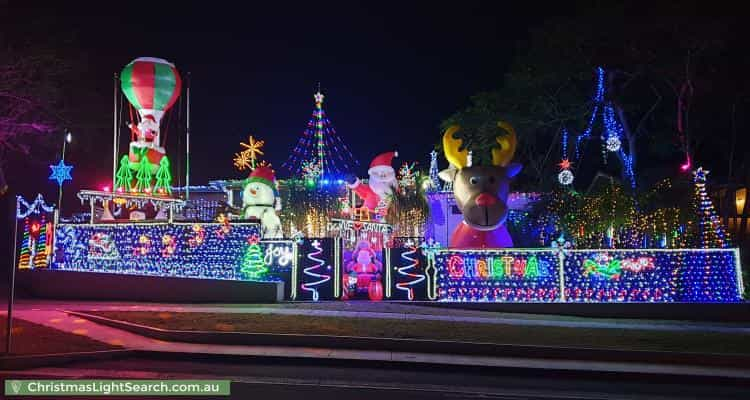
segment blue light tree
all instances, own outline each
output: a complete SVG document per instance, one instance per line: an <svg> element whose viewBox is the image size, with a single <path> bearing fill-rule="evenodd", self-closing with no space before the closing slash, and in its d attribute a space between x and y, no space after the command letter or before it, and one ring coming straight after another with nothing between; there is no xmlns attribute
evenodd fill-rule
<svg viewBox="0 0 750 400"><path fill-rule="evenodd" d="M314 95L315 103L315 108L306 128L288 159L282 166L295 176L303 173L304 166L313 163L317 165L318 177L323 179L342 174L353 173L352 168L359 164L343 141L336 133L322 106L324 95L319 91Z"/></svg>

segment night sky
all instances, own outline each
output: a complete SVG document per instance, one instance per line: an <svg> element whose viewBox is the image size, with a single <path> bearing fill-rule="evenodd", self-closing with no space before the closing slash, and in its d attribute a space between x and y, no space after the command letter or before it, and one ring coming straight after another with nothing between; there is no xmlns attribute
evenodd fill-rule
<svg viewBox="0 0 750 400"><path fill-rule="evenodd" d="M364 175L372 157L383 151L399 150L400 161L417 161L426 169L430 151L440 136L439 123L466 103L471 94L497 88L511 59L515 43L525 35L534 18L511 15L509 10L479 3L448 6L410 4L406 1L394 8L375 2L363 6L315 5L273 7L253 5L246 10L227 6L208 6L205 1L194 7L141 6L129 2L114 6L59 6L43 10L15 9L15 31L37 40L69 49L79 63L73 74L80 75L80 86L71 100L84 103L87 113L70 125L79 127L66 159L76 166L73 183L66 187L66 201L75 202L74 194L79 188L104 186L111 174L112 146L112 77L136 56L162 57L174 63L184 77L191 72L191 184L204 184L210 179L245 177L233 168L231 158L250 133L266 141L266 158L283 178L286 174L281 166L301 135L314 107L313 96L319 81L326 98L324 107L336 130L360 161L359 175ZM58 159L52 152L49 160L34 160L29 170L28 189L48 186L51 196L56 188L47 182L48 164ZM177 176L182 153L177 111L173 111L167 146ZM126 150L127 138L122 138L120 155Z"/></svg>

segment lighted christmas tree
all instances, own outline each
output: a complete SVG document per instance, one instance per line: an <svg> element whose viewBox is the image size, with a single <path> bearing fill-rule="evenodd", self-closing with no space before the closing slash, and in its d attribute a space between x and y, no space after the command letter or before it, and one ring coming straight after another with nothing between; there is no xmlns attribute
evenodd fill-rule
<svg viewBox="0 0 750 400"><path fill-rule="evenodd" d="M137 165L137 172L136 177L137 181L136 186L137 190L141 192L146 192L150 191L151 185L151 165L146 156L142 156L139 163Z"/></svg>
<svg viewBox="0 0 750 400"><path fill-rule="evenodd" d="M260 246L258 242L258 238L255 236L250 238L248 247L245 252L240 271L250 279L260 279L268 270L264 262Z"/></svg>
<svg viewBox="0 0 750 400"><path fill-rule="evenodd" d="M319 90L314 96L315 102L315 108L306 128L289 158L282 166L293 174L300 175L303 171L303 164L309 165L311 161L317 164L320 172L320 177L325 177L352 172L352 167L357 166L358 162L333 128L322 107L324 96Z"/></svg>
<svg viewBox="0 0 750 400"><path fill-rule="evenodd" d="M168 159L165 155L160 161L158 169L156 173L156 181L154 187L154 191L158 193L167 193L171 194L171 185L172 177L170 171L170 164Z"/></svg>
<svg viewBox="0 0 750 400"><path fill-rule="evenodd" d="M698 215L698 245L703 248L723 248L728 247L728 239L724 228L705 187L707 175L710 171L699 168L693 172L695 185L694 192L694 198L695 210Z"/></svg>
<svg viewBox="0 0 750 400"><path fill-rule="evenodd" d="M116 174L116 181L115 186L118 190L121 189L128 191L130 191L132 186L133 175L129 165L130 164L128 155L123 155L120 162L120 165Z"/></svg>

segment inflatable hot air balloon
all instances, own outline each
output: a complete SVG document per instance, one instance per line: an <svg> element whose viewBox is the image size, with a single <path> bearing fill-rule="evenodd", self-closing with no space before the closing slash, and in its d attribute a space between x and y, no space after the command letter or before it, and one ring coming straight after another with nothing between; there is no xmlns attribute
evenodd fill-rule
<svg viewBox="0 0 750 400"><path fill-rule="evenodd" d="M182 85L180 76L174 65L160 58L142 57L134 60L124 67L121 73L121 88L128 100L137 111L141 121L135 126L130 125L133 136L129 149L130 168L137 169L142 157L146 157L152 168L151 173L155 173L165 152L160 135L160 122L165 112L171 108L180 95Z"/></svg>

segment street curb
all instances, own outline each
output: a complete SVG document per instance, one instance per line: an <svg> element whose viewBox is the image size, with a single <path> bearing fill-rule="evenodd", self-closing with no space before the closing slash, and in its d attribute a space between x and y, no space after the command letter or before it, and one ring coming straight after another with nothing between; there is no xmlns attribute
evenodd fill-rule
<svg viewBox="0 0 750 400"><path fill-rule="evenodd" d="M658 319L700 322L728 322L741 323L750 322L750 302L746 301L734 303L559 303L523 302L519 303L465 302L405 301L392 301L397 304L438 308L507 313L521 313L543 315L571 316L588 318L641 319Z"/></svg>
<svg viewBox="0 0 750 400"><path fill-rule="evenodd" d="M627 372L597 369L577 370L558 367L484 365L480 364L451 364L440 361L392 359L391 360L354 358L315 357L297 356L230 354L223 353L179 352L152 350L138 350L137 357L165 361L201 361L239 363L267 363L275 366L284 365L297 366L301 365L351 368L382 369L390 369L394 368L407 371L423 371L427 370L490 376L509 375L524 377L541 378L545 377L573 379L613 379L636 382L652 382L656 375L660 383L683 384L687 378L694 383L725 385L736 385L747 386L750 378L742 377L705 374L704 375L675 372L664 373L645 370L637 372L631 371Z"/></svg>
<svg viewBox="0 0 750 400"><path fill-rule="evenodd" d="M416 339L287 334L275 334L236 332L168 330L99 316L80 312L63 310L66 313L98 323L156 339L175 342L233 345L307 347L351 349L361 350L482 356L569 360L623 362L642 362L668 364L685 364L697 366L705 366L747 368L750 363L750 356L708 353L685 353L635 350L629 351L604 349L481 343Z"/></svg>
<svg viewBox="0 0 750 400"><path fill-rule="evenodd" d="M74 362L85 361L97 361L132 356L138 354L137 350L123 349L121 350L107 350L87 352L56 353L32 355L24 355L0 357L0 370L19 370L42 367L46 367Z"/></svg>

